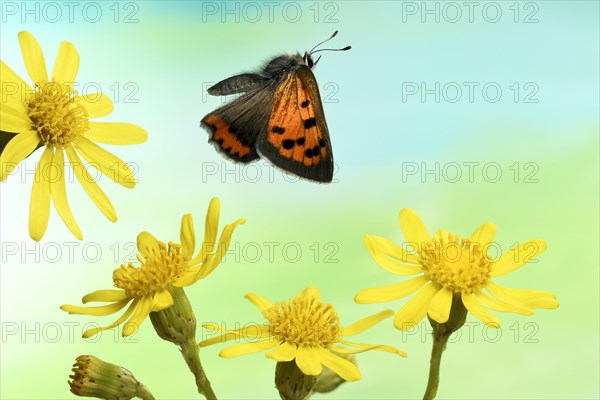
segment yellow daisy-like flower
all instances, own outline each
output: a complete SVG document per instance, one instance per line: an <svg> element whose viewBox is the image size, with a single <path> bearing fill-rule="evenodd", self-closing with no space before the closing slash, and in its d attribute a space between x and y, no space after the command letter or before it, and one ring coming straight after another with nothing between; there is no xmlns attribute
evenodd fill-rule
<svg viewBox="0 0 600 400"><path fill-rule="evenodd" d="M41 240L47 228L51 198L59 214L68 228L78 239L82 240L82 233L71 211L67 200L64 175L65 153L77 179L102 213L113 222L117 220L115 209L105 194L87 172L80 156L97 168L106 176L127 188L133 188L135 184L132 171L123 161L99 146L95 142L114 145L138 144L147 140L147 132L133 124L106 122L94 122L89 120L110 114L113 109L112 101L102 93L79 96L74 85L79 66L79 55L72 43L62 42L49 80L42 48L30 33L23 31L18 34L24 63L35 89L30 86L2 61L0 72L1 90L0 131L18 133L8 143L0 155L0 182L4 181L17 165L39 147L45 147L36 169L30 204L29 229L30 236L37 241Z"/></svg>
<svg viewBox="0 0 600 400"><path fill-rule="evenodd" d="M285 302L272 303L268 300L256 294L248 293L245 297L259 309L268 322L264 324L246 327L235 330L229 330L214 324L204 324L205 328L226 332L218 336L201 342L198 346L202 347L233 339L248 339L252 342L234 345L221 351L220 356L227 358L268 350L267 357L279 362L286 362L294 360L299 369L306 375L320 375L323 364L347 381L355 381L360 379L361 375L356 365L337 354L354 354L372 350L386 351L406 357L405 353L391 346L364 344L347 341L344 337L353 336L366 330L394 314L390 309L361 320L343 329L333 305L321 302L319 291L314 287L310 286L298 294L295 298ZM339 344L356 347L359 349L351 349L339 346Z"/></svg>
<svg viewBox="0 0 600 400"><path fill-rule="evenodd" d="M62 305L61 309L72 314L85 314L95 316L104 316L116 313L129 304L129 306L123 315L113 323L107 326L86 331L83 336L90 337L104 330L113 328L128 320L123 329L122 336L129 336L136 332L141 324L150 313L168 308L174 303L170 291L174 287L182 287L189 286L209 275L221 262L229 247L234 229L245 222L244 218L224 227L216 247L220 208L219 198L213 198L210 204L206 217L204 241L199 253L193 258L196 246L192 215L187 214L182 218L180 238L181 244L160 242L149 232L142 232L137 236L138 258L142 266L138 267L131 264L122 266L114 271L113 276L114 285L119 289L95 291L83 297L82 302L109 302L109 305L94 307L83 307L71 305Z"/></svg>
<svg viewBox="0 0 600 400"><path fill-rule="evenodd" d="M554 294L539 290L507 288L492 282L492 278L503 276L519 268L536 257L548 247L544 240L532 240L518 245L494 261L487 254L496 230L494 223L486 223L476 230L470 238L461 238L442 229L438 231L431 237L419 216L412 209L403 209L400 213L400 225L411 251L405 249L384 238L371 235L365 236L365 244L372 257L385 270L397 275L420 275L407 281L395 285L372 288L361 291L355 297L355 302L366 304L385 302L400 299L417 292L396 314L394 324L400 331L412 328L427 315L438 323L445 323L449 317L453 296L459 296L467 310L488 326L498 328L500 324L498 318L483 307L496 311L532 315L535 308L553 309L560 306Z"/></svg>

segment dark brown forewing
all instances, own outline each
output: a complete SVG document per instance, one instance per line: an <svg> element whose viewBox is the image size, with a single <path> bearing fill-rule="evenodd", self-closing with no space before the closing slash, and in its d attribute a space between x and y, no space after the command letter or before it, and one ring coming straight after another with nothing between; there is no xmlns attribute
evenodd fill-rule
<svg viewBox="0 0 600 400"><path fill-rule="evenodd" d="M261 133L265 131L275 91L275 86L271 81L259 88L251 91L244 95L206 115L201 122L201 126L209 132L210 136L209 141L215 144L216 149L227 157L235 161L247 163L259 158L256 148L257 139Z"/></svg>

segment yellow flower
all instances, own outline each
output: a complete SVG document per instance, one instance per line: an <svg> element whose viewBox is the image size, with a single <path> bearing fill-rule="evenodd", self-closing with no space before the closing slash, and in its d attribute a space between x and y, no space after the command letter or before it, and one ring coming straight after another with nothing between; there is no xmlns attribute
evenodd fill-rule
<svg viewBox="0 0 600 400"><path fill-rule="evenodd" d="M43 53L39 44L30 33L23 31L18 34L25 66L34 84L34 90L1 60L0 74L2 99L0 113L0 130L18 134L8 142L0 157L0 182L4 181L17 165L39 147L46 146L36 169L30 204L29 229L30 236L37 241L41 240L47 228L51 197L59 214L68 228L78 239L82 240L82 233L71 211L67 200L64 175L65 153L77 179L102 213L113 222L117 220L117 215L110 201L94 180L90 178L81 160L80 155L109 178L127 188L134 188L133 172L123 161L99 146L95 142L116 145L138 144L147 140L147 132L133 124L106 122L94 122L89 120L110 114L113 109L112 101L104 94L90 94L79 96L74 85L79 66L79 55L73 44L66 42L61 43L50 81L47 72Z"/></svg>
<svg viewBox="0 0 600 400"><path fill-rule="evenodd" d="M411 329L427 315L438 323L445 323L449 317L453 296L459 296L467 310L489 327L500 327L499 319L483 307L496 311L531 315L534 308L554 309L560 306L554 294L539 290L507 288L492 282L492 278L500 277L519 268L536 257L548 247L544 240L533 240L520 244L494 261L487 255L497 228L493 223L486 223L476 230L470 238L461 238L442 229L438 231L431 237L419 216L412 209L403 209L400 213L400 225L411 251L406 250L384 238L371 235L365 236L365 244L372 257L385 270L397 275L420 275L409 280L395 285L372 288L361 291L355 297L355 302L365 304L385 302L400 299L417 292L396 314L393 324L400 330Z"/></svg>
<svg viewBox="0 0 600 400"><path fill-rule="evenodd" d="M361 376L357 366L350 361L337 355L361 353L370 350L379 350L393 353L406 357L405 353L391 346L363 344L346 341L345 338L363 332L384 319L394 315L390 309L361 320L343 329L336 312L332 305L321 302L319 292L315 287L309 286L294 298L286 302L273 303L257 294L248 293L245 297L259 309L268 322L264 324L246 327L235 330L229 330L214 324L204 324L205 328L226 332L198 344L202 347L233 339L250 339L249 343L236 344L221 351L220 356L227 358L268 350L267 357L279 362L295 361L299 369L306 375L319 375L322 371L322 365L326 366L347 381L358 381ZM338 346L338 344L356 347L359 349L350 349Z"/></svg>
<svg viewBox="0 0 600 400"><path fill-rule="evenodd" d="M114 271L113 276L114 285L119 289L109 290L100 290L86 295L82 298L83 303L94 302L109 302L109 305L94 307L82 307L64 304L61 309L72 314L85 314L95 316L103 316L115 313L130 304L124 314L113 323L107 326L86 331L83 336L90 337L102 331L116 327L128 319L123 329L122 336L128 336L136 332L141 324L151 312L156 312L170 307L174 303L170 290L191 285L209 275L220 263L228 249L233 232L238 225L245 223L245 219L240 219L233 223L225 226L216 247L220 208L219 198L212 198L206 217L204 241L199 253L193 258L196 246L192 215L186 214L182 219L180 236L181 244L159 242L151 233L141 232L137 238L138 256L141 266L137 267L131 264L122 266Z"/></svg>

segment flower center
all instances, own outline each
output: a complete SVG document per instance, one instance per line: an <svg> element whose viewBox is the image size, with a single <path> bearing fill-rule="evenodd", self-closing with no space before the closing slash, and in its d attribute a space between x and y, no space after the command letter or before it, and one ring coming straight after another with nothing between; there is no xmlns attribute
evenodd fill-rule
<svg viewBox="0 0 600 400"><path fill-rule="evenodd" d="M142 264L139 268L131 264L123 265L114 271L113 276L114 285L119 288L125 290L128 297L134 297L138 298L147 295L153 294L164 289L175 281L188 267L188 260L184 257L181 245L170 242L168 245L159 241L159 252L149 249L150 253L145 259L138 254L138 258Z"/></svg>
<svg viewBox="0 0 600 400"><path fill-rule="evenodd" d="M471 242L470 239L461 239L457 235L451 234L444 230L440 230L435 233L432 241L424 244L420 253L420 262L427 278L457 293L474 293L489 284L492 262L485 249L478 243Z"/></svg>
<svg viewBox="0 0 600 400"><path fill-rule="evenodd" d="M69 144L89 130L88 116L87 111L83 105L78 103L78 97L77 92L67 85L61 84L54 81L34 85L36 92L31 99L27 102L29 109L28 115L33 123L33 127L38 133L42 142L46 145L58 145L63 146Z"/></svg>
<svg viewBox="0 0 600 400"><path fill-rule="evenodd" d="M286 302L279 302L269 309L265 310L264 315L269 320L273 334L280 340L298 345L319 346L327 346L338 341L341 328L338 317L332 305L323 303L314 298L296 298Z"/></svg>

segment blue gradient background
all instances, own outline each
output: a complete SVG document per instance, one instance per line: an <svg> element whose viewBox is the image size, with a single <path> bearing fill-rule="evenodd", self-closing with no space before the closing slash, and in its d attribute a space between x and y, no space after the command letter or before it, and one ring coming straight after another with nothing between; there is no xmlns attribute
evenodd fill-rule
<svg viewBox="0 0 600 400"><path fill-rule="evenodd" d="M193 212L200 233L210 197L221 197L223 223L244 216L249 222L237 231L231 253L214 274L187 290L199 320L230 324L262 321L259 313L241 296L252 291L275 301L286 299L310 284L318 286L325 301L335 304L344 325L386 308L398 309L405 300L379 305L355 305L351 298L362 288L395 283L400 280L377 267L361 242L366 232L403 241L397 222L398 210L410 206L420 214L431 232L442 227L466 237L483 222L492 221L498 225L497 243L505 251L516 242L543 237L550 245L539 261L496 281L507 286L536 288L556 292L562 307L553 311L541 310L530 318L509 314L500 315L503 327L499 333L486 330L469 315L472 338L466 329L444 354L439 398L529 398L544 399L599 398L598 163L599 7L596 1L545 1L517 3L520 22L514 23L514 2L498 2L503 14L497 23L487 22L480 12L487 3L481 1L470 23L466 6L458 23L402 12L423 2L346 2L298 3L303 15L295 24L281 15L286 3L279 3L270 23L267 8L260 1L262 16L253 24L254 15L207 15L199 2L119 2L119 23L115 23L114 2L99 2L103 14L95 24L86 21L81 12L86 3L80 3L70 23L66 7L59 22L35 21L35 15L10 14L2 1L1 58L26 79L16 33L28 29L43 47L50 72L61 40L73 41L81 56L79 82L96 82L115 102L115 112L102 120L138 123L150 133L145 145L106 148L137 167L138 186L131 192L102 177L99 182L117 209L120 221L113 225L98 212L76 181L68 185L69 201L86 239L77 244L53 209L45 239L37 246L27 235L28 203L38 151L0 189L2 258L1 279L1 397L7 399L70 398L66 379L75 356L88 353L127 367L160 398L198 398L191 375L174 346L157 338L148 321L132 339L123 340L115 330L94 341L78 338L88 322L108 323L114 319L68 316L57 308L64 303L78 304L83 294L112 285L111 271L130 257L135 236L146 229L162 240L178 241L180 217ZM206 134L198 126L201 117L222 103L219 98L204 98L207 85L234 74L252 69L281 52L305 51L336 30L341 32L330 46L354 46L348 53L325 53L315 72L321 88L337 166L334 184L322 185L287 178L263 161L246 169L226 162L206 142ZM408 360L374 352L359 355L363 381L342 385L336 392L314 398L419 398L425 388L431 341L424 324L409 334L396 331L389 320L356 339L364 342L393 344L409 353ZM273 385L274 363L260 354L228 360L217 357L221 345L201 351L204 366L220 399L278 398ZM463 88L462 99L456 103L411 95L403 102L403 83L457 83ZM462 166L462 178L455 182L432 175L402 175L411 166L433 168L436 163ZM498 102L484 101L480 87L494 81L504 90ZM526 82L536 83L538 103L523 103ZM498 163L503 176L493 184L494 174L481 175L485 163ZM536 183L525 183L526 163L537 166ZM479 82L473 102L469 102L464 82ZM521 100L515 103L510 85L519 81ZM471 183L465 163L479 163ZM121 22L134 8L137 23ZM534 9L538 23L521 22ZM296 261L294 251L281 252L286 245L303 251ZM264 243L277 242L273 258ZM518 161L521 172L516 182L512 166Z"/></svg>

